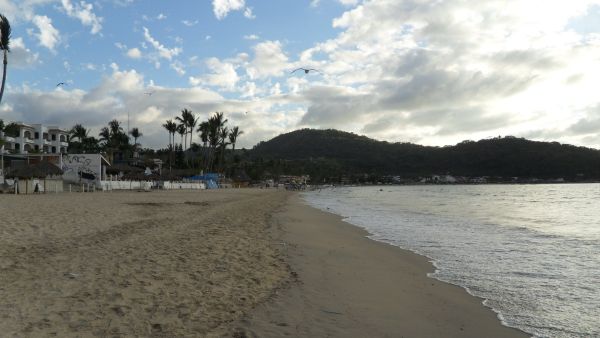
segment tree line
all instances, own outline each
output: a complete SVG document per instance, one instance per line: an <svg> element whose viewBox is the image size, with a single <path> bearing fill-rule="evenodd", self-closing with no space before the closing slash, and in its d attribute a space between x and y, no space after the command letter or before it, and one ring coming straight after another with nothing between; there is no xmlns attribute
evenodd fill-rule
<svg viewBox="0 0 600 338"><path fill-rule="evenodd" d="M552 142L538 142L510 136L474 141L465 141L452 146L437 147L425 146L409 143L393 143L378 141L351 133L335 130L322 130L304 129L277 136L269 141L259 143L245 155L243 165L250 176L255 177L284 174L310 174L314 182L338 181L343 177L350 178L353 182L391 175L398 175L410 180L425 176L438 175L450 175L472 177L496 177L500 180L511 180L515 178L531 178L548 179L563 178L570 181L587 181L600 179L600 150Z"/></svg>

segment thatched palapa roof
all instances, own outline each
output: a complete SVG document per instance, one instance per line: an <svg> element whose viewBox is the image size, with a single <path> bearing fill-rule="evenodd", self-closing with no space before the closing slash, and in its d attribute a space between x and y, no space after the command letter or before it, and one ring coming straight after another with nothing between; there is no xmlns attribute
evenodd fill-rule
<svg viewBox="0 0 600 338"><path fill-rule="evenodd" d="M48 176L55 176L62 175L63 171L57 166L51 163L47 162L39 162L41 163L34 164L13 169L7 175L7 177L14 178L20 178L24 179L35 178L45 178Z"/></svg>

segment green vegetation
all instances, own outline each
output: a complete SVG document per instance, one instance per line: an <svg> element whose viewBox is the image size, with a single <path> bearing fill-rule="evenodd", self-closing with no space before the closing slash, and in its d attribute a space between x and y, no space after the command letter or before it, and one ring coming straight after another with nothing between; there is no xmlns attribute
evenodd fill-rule
<svg viewBox="0 0 600 338"><path fill-rule="evenodd" d="M561 144L554 142L538 142L510 136L477 141L464 141L454 146L438 147L421 146L409 143L391 143L378 141L354 134L335 130L320 130L304 129L278 136L267 142L261 142L245 154L243 166L252 177L286 174L298 175L310 174L313 182L338 182L345 178L351 182L373 181L385 176L396 175L413 180L419 177L434 175L447 175L474 177L486 176L495 177L499 180L511 180L515 177L524 178L552 179L561 178L570 181L600 180L600 150Z"/></svg>

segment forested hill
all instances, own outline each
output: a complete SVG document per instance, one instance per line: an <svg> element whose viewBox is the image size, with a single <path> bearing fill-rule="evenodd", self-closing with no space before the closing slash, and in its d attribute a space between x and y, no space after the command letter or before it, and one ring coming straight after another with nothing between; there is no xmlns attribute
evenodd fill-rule
<svg viewBox="0 0 600 338"><path fill-rule="evenodd" d="M408 143L390 143L371 139L351 133L335 130L302 129L278 136L268 141L259 143L248 154L250 160L255 161L284 162L289 167L287 171L310 170L320 165L335 170L339 174L367 174L413 176L439 174L449 174L461 176L491 176L514 177L561 178L573 180L581 180L600 179L600 150L561 144L554 142L539 142L513 137L496 138L477 141L465 141L453 146L437 147L424 146Z"/></svg>

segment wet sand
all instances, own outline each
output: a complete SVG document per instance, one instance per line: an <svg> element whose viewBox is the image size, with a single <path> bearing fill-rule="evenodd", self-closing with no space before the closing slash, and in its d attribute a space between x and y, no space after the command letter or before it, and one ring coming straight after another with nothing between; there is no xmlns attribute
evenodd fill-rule
<svg viewBox="0 0 600 338"><path fill-rule="evenodd" d="M426 277L434 268L426 258L404 250L368 239L365 231L344 222L337 216L306 206L297 195L292 197L284 210L275 217L281 229L279 240L284 243L292 270L297 274L297 281L270 302L260 306L248 317L237 323L247 336L272 337L513 337L530 337L520 331L502 326L495 313L482 305L482 300L468 294L464 289Z"/></svg>

